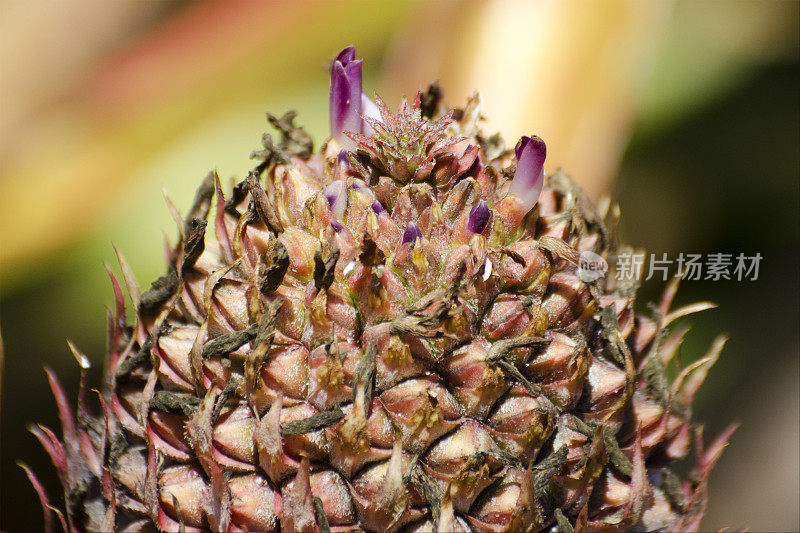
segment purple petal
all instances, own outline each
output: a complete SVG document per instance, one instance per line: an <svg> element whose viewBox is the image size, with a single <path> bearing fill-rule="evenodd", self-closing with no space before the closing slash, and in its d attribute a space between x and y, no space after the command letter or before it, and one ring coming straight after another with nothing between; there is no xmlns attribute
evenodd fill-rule
<svg viewBox="0 0 800 533"><path fill-rule="evenodd" d="M351 45L345 48L338 54L334 60L336 62L340 62L346 64L354 60L355 56L355 47Z"/></svg>
<svg viewBox="0 0 800 533"><path fill-rule="evenodd" d="M343 65L346 77L350 80L354 81L361 85L362 76L362 72L363 60L355 60ZM359 91L356 99L360 105L361 92Z"/></svg>
<svg viewBox="0 0 800 533"><path fill-rule="evenodd" d="M372 210L376 212L374 214L379 215L385 211L387 210L383 208L383 204L381 203L377 200L375 200L372 204Z"/></svg>
<svg viewBox="0 0 800 533"><path fill-rule="evenodd" d="M348 156L347 155L347 151L343 149L339 153L337 157L337 164L336 162L338 168L344 170L348 170L351 168Z"/></svg>
<svg viewBox="0 0 800 533"><path fill-rule="evenodd" d="M323 189L323 194L328 202L331 211L337 219L341 219L346 209L347 199L346 186L344 181L340 180L336 180Z"/></svg>
<svg viewBox="0 0 800 533"><path fill-rule="evenodd" d="M376 200L372 204L372 210L378 215L382 214L381 213L386 211L385 209L380 202Z"/></svg>
<svg viewBox="0 0 800 533"><path fill-rule="evenodd" d="M483 232L487 225L491 216L491 212L485 201L480 199L471 210L468 219L467 225L469 230L474 233L479 234Z"/></svg>
<svg viewBox="0 0 800 533"><path fill-rule="evenodd" d="M544 178L544 171L543 166L546 156L546 145L538 136L531 136L530 138L522 137L516 146L517 160L517 167L508 192L516 196L522 207L528 210L532 209L537 202L542 189Z"/></svg>
<svg viewBox="0 0 800 533"><path fill-rule="evenodd" d="M349 103L349 91L350 93L349 81L346 76L344 66L339 62L335 62L332 67L331 74L331 78L330 101L329 102L330 124L332 135L336 138L340 137L343 126L347 116Z"/></svg>
<svg viewBox="0 0 800 533"><path fill-rule="evenodd" d="M413 246L416 240L422 238L422 233L419 227L413 222L409 222L404 232L402 239L402 244L409 244L409 243Z"/></svg>
<svg viewBox="0 0 800 533"><path fill-rule="evenodd" d="M518 142L515 147L515 154L518 160L520 157L521 151L524 149L527 144L531 141L531 137L526 136L522 136Z"/></svg>
<svg viewBox="0 0 800 533"><path fill-rule="evenodd" d="M331 221L331 226L336 233L337 233L341 232L344 228L344 227L341 223L336 220L332 220L334 221Z"/></svg>
<svg viewBox="0 0 800 533"><path fill-rule="evenodd" d="M331 84L329 105L331 134L336 140L346 148L351 149L355 148L355 143L342 133L346 131L359 133L363 131L361 115L362 75L362 60L354 60L354 49L350 46L338 55L331 68Z"/></svg>

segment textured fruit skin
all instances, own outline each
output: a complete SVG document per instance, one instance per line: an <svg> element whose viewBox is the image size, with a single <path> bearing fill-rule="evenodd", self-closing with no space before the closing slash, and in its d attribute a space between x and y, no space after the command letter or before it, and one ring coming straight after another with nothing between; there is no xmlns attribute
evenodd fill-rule
<svg viewBox="0 0 800 533"><path fill-rule="evenodd" d="M96 415L89 413L84 372L76 419L56 378L48 372L63 425L63 439L41 426L32 430L51 455L64 487L66 509L55 514L69 530L258 531L696 531L705 508L707 477L733 430L726 431L706 450L690 416L692 399L724 342L668 382L665 369L674 360L685 330L669 331L670 321L700 308L669 309L678 282L672 283L650 317L634 313L636 283L616 283L613 273L587 284L576 275L578 253L589 250L609 260L626 249L616 243L614 215L597 211L564 173L549 174L534 210L523 209L508 191L516 162L514 152L479 131L480 104L476 94L462 110L446 110L431 91L391 114L379 99L382 120L370 119L374 135L350 135L358 149L346 153L331 139L317 153L292 114L269 120L282 134L278 144L266 135L256 168L225 197L217 174L207 176L185 218L173 209L181 238L168 254L168 273L142 294L121 254L120 260L134 312L128 324L122 289L111 273L117 306L109 321L107 371ZM668 467L688 454L693 444L697 465L689 478L680 480ZM489 222L469 220L480 200L490 209ZM26 470L43 500L48 527L54 518L36 477ZM87 361L71 346L85 369Z"/></svg>

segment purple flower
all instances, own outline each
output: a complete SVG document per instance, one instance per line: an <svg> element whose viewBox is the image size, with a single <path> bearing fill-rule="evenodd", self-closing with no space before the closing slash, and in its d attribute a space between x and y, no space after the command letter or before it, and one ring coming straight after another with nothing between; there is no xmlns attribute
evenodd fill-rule
<svg viewBox="0 0 800 533"><path fill-rule="evenodd" d="M363 131L362 120L360 115L362 107L362 60L355 60L355 48L351 46L341 51L334 60L331 71L330 108L330 124L332 136L343 146L350 149L354 148L354 142L344 135L344 131L359 133Z"/></svg>
<svg viewBox="0 0 800 533"><path fill-rule="evenodd" d="M322 192L328 203L331 211L337 219L341 219L346 209L347 203L347 194L345 182L341 180L336 180L324 188Z"/></svg>
<svg viewBox="0 0 800 533"><path fill-rule="evenodd" d="M355 142L342 133L346 131L370 136L375 132L362 117L369 117L381 122L380 111L373 101L362 92L362 60L355 60L355 49L352 45L339 52L333 62L331 70L330 111L330 124L332 137L347 150L355 149Z"/></svg>
<svg viewBox="0 0 800 533"><path fill-rule="evenodd" d="M480 199L470 211L467 224L468 229L472 232L478 234L482 233L486 227L491 216L491 212L485 201Z"/></svg>
<svg viewBox="0 0 800 533"><path fill-rule="evenodd" d="M376 201L373 202L371 207L374 212L378 215L379 215L386 210L385 209L380 202L376 200Z"/></svg>
<svg viewBox="0 0 800 533"><path fill-rule="evenodd" d="M344 228L344 227L341 223L336 220L332 220L334 221L331 221L331 226L333 230L337 233L341 232Z"/></svg>
<svg viewBox="0 0 800 533"><path fill-rule="evenodd" d="M516 196L523 208L527 211L533 208L537 202L542 189L544 178L543 166L546 156L546 144L537 136L527 137L523 136L516 145L515 150L517 161L517 167L508 192Z"/></svg>
<svg viewBox="0 0 800 533"><path fill-rule="evenodd" d="M416 240L422 238L422 233L419 227L413 222L409 222L403 234L402 240L402 244L411 244L412 248Z"/></svg>

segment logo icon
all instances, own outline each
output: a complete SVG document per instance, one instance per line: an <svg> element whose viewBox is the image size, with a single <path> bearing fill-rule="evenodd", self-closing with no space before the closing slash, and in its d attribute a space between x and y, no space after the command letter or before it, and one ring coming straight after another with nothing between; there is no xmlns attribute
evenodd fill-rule
<svg viewBox="0 0 800 533"><path fill-rule="evenodd" d="M608 263L604 258L597 254L590 251L582 251L579 257L577 275L580 280L586 283L590 283L604 277L608 269Z"/></svg>

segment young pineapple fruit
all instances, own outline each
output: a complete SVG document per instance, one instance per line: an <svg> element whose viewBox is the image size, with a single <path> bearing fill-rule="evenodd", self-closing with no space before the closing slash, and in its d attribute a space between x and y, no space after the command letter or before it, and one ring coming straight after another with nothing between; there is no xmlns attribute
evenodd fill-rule
<svg viewBox="0 0 800 533"><path fill-rule="evenodd" d="M476 94L463 109L444 109L436 84L394 112L361 94L361 64L350 47L338 54L331 67L331 137L316 154L307 133L293 124L294 113L268 119L282 135L278 144L265 134L255 169L225 197L215 172L205 178L185 219L173 208L181 238L169 255L168 272L142 294L121 255L120 262L136 315L128 325L121 288L111 274L116 300L98 416L89 412L84 371L76 420L56 379L48 372L63 426L62 440L44 426L32 430L52 457L64 488L65 512L50 507L37 477L27 471L43 502L47 529L58 519L68 531L614 531L696 531L705 508L707 476L731 434L728 430L704 451L700 431L690 420L692 399L723 344L669 381L665 370L678 352L684 330L669 332L668 324L703 305L670 311L674 282L650 318L634 313L637 283L615 281L613 257L626 251L614 238L615 215L596 210L564 173L544 174L545 144L537 137L524 137L509 151L498 136L485 137L479 129L480 103ZM669 467L688 455L692 442L698 465L682 480ZM581 271L581 252L613 266L607 274ZM216 240L205 234L209 215ZM70 345L85 370L88 360Z"/></svg>

